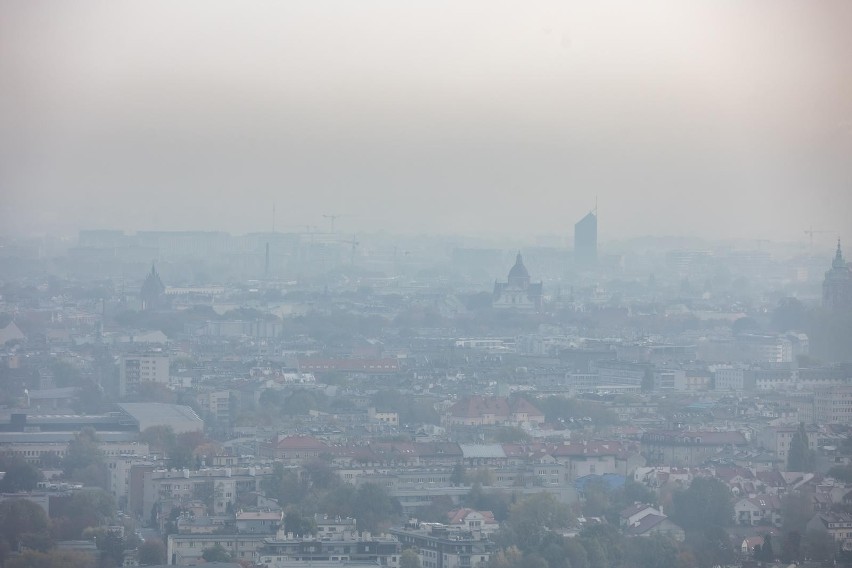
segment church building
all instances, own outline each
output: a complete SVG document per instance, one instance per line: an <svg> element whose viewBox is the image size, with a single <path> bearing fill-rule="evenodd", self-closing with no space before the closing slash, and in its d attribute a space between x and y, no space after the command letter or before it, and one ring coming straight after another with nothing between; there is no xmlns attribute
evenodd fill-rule
<svg viewBox="0 0 852 568"><path fill-rule="evenodd" d="M836 312L852 312L852 272L843 258L841 249L840 240L838 239L836 254L832 264L832 268L826 272L823 287L823 306L827 309Z"/></svg>
<svg viewBox="0 0 852 568"><path fill-rule="evenodd" d="M141 307L143 311L160 309L165 307L165 286L161 280L159 275L156 270L154 265L152 264L151 270L143 284L140 291Z"/></svg>
<svg viewBox="0 0 852 568"><path fill-rule="evenodd" d="M540 282L531 284L529 274L523 263L522 257L519 251L514 265L509 272L507 282L495 282L492 304L494 308L519 310L524 311L539 311L542 306L542 290L544 285Z"/></svg>

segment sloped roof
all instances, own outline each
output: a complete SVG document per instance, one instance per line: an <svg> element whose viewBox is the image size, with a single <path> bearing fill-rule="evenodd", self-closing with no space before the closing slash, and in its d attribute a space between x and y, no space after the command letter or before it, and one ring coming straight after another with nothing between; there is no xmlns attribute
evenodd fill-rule
<svg viewBox="0 0 852 568"><path fill-rule="evenodd" d="M475 458L505 458L506 455L501 444L459 444L465 459Z"/></svg>
<svg viewBox="0 0 852 568"><path fill-rule="evenodd" d="M14 321L10 321L6 326L0 329L0 346L8 342L18 340L22 340L26 338Z"/></svg>
<svg viewBox="0 0 852 568"><path fill-rule="evenodd" d="M479 511L469 508L461 508L446 513L449 520L449 524L462 524L469 515L473 513L479 513L483 518L483 522L487 524L497 524L492 511Z"/></svg>
<svg viewBox="0 0 852 568"><path fill-rule="evenodd" d="M286 436L288 437L281 438L276 445L277 449L292 450L313 450L322 451L328 449L328 445L318 439L308 436Z"/></svg>

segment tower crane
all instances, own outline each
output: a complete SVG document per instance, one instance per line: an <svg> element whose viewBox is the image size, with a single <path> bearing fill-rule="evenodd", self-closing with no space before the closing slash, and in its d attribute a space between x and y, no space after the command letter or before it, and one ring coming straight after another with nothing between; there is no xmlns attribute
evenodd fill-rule
<svg viewBox="0 0 852 568"><path fill-rule="evenodd" d="M813 247L814 234L828 234L834 231L822 230L815 230L812 225L809 229L804 230L804 233L809 236L809 243L811 250Z"/></svg>

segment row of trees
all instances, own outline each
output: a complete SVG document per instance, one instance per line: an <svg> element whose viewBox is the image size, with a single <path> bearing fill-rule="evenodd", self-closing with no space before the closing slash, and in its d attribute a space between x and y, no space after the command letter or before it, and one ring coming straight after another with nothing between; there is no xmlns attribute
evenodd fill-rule
<svg viewBox="0 0 852 568"><path fill-rule="evenodd" d="M350 484L342 482L335 472L321 459L305 465L302 471L286 468L280 463L275 464L272 475L261 483L266 496L276 499L285 510L285 530L298 534L306 534L316 532L310 520L315 513L346 517L354 517L357 521L357 530L375 533L401 519L402 510L398 501L388 495L383 487L374 483L366 483L357 488Z"/></svg>

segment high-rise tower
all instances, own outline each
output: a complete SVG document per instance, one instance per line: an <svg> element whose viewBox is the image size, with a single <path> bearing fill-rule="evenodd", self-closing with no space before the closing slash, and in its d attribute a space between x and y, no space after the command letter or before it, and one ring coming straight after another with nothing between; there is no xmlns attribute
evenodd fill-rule
<svg viewBox="0 0 852 568"><path fill-rule="evenodd" d="M575 263L578 268L588 269L593 268L597 265L597 209L589 213L574 225L574 253Z"/></svg>

